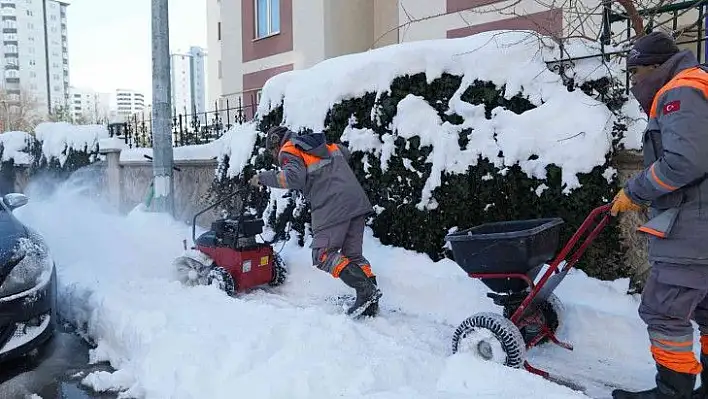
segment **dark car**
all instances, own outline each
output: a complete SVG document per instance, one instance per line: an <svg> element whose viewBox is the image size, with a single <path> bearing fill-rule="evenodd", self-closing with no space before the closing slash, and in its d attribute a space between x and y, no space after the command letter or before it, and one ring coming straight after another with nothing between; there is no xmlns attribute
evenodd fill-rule
<svg viewBox="0 0 708 399"><path fill-rule="evenodd" d="M13 214L13 210L25 205L29 200L24 194L10 193L0 197L0 363L9 359L25 355L44 344L54 333L56 326L56 274L55 265L48 248L42 236L20 222Z"/></svg>

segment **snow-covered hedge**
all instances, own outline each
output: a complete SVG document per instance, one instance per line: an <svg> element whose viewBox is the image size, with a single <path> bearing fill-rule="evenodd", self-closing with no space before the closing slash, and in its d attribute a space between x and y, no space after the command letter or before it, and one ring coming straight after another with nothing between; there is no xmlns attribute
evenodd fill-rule
<svg viewBox="0 0 708 399"><path fill-rule="evenodd" d="M3 169L19 166L28 167L31 175L40 174L57 178L64 178L74 171L99 159L99 141L108 137L109 133L104 125L75 125L64 122L47 122L36 125L34 135L26 132L7 132L0 134L0 150Z"/></svg>
<svg viewBox="0 0 708 399"><path fill-rule="evenodd" d="M567 220L562 239L567 239L591 209L610 200L618 188L615 171L611 165L612 156L621 145L632 147L642 126L626 126L627 99L623 95L621 82L610 79L618 65L602 65L595 58L575 64L563 77L546 64L561 55L555 44L532 33L531 32L488 32L465 38L412 42L330 59L307 69L280 74L266 82L259 107L259 131L250 159L237 158L243 169L232 167L228 154L224 157L214 194L231 191L241 178L241 184L257 170L274 167L272 158L263 151L263 132L272 126L282 124L296 131L324 131L332 142L345 142L353 152L351 164L378 212L370 227L383 243L420 251L437 260L446 255L444 236L450 231L492 221L558 216ZM270 225L283 234L291 229L307 234L308 206L297 194L274 190L252 196L248 202L267 217ZM612 225L590 250L581 267L598 277L613 277L624 274L618 229ZM566 47L574 55L598 50L578 41Z"/></svg>

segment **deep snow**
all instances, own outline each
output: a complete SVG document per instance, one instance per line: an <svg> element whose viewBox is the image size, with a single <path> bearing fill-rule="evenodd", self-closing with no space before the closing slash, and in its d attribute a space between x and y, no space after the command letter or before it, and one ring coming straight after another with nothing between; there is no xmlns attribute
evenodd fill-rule
<svg viewBox="0 0 708 399"><path fill-rule="evenodd" d="M468 277L449 259L434 263L424 255L381 245L367 230L365 252L372 262L384 294L382 316L374 320L353 321L342 314L343 310L325 299L334 294L350 292L343 284L310 266L310 250L288 242L281 253L290 270L289 281L271 292L257 291L234 300L212 287L183 288L172 273L171 260L182 253L182 239L189 237L189 228L162 215L135 212L125 217L105 212L102 206L80 196L81 190L67 185L51 198L32 198L29 204L17 211L18 217L45 235L57 261L61 313L74 323L87 328L88 335L99 344L91 356L94 361L108 360L117 372L92 374L83 381L96 389L124 389L128 398L230 398L237 393L251 398L330 398L335 397L380 398L572 398L584 395L525 372L481 361L464 354L450 355L451 334L465 317L481 311L501 311L485 297L486 287ZM567 308L559 337L577 346L573 352L552 345L531 350L529 362L587 385L592 397L609 397L605 382L636 388L652 386L654 373L645 330L636 313L638 299L625 295L628 281L600 282L577 271L570 274L556 292Z"/></svg>

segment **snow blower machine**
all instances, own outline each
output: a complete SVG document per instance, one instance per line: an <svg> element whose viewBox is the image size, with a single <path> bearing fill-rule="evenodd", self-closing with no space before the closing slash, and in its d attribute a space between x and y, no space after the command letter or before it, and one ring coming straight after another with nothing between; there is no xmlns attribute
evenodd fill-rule
<svg viewBox="0 0 708 399"><path fill-rule="evenodd" d="M549 341L572 351L572 346L557 339L555 333L560 329L562 314L562 302L552 293L609 221L611 205L604 205L593 210L558 254L554 257L559 241L560 228L564 221L560 218L551 218L489 223L448 234L445 240L450 243L455 262L472 278L480 279L491 291L486 295L502 308L502 314L487 312L479 313L465 319L454 332L452 342L452 352L464 351L473 353L480 358L515 368L524 367L527 371L561 383L558 377L549 378L549 373L531 366L526 359L527 349ZM583 236L585 238L578 248L570 255Z"/></svg>
<svg viewBox="0 0 708 399"><path fill-rule="evenodd" d="M287 270L279 254L274 251L272 243L263 239L259 242L256 238L262 234L264 226L263 220L245 212L245 198L246 190L242 189L226 196L196 214L192 222L192 240L195 244L191 249L187 249L185 239L185 253L173 262L181 282L188 286L215 284L229 296L234 296L259 287L273 287L281 285L286 280ZM196 221L199 216L237 196L242 196L238 200L241 204L237 217L232 217L227 214L211 223L210 229L196 238Z"/></svg>

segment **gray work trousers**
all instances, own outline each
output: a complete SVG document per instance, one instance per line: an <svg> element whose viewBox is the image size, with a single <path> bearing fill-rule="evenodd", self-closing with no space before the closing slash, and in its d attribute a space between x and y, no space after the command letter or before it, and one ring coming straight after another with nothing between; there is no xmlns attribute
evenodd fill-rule
<svg viewBox="0 0 708 399"><path fill-rule="evenodd" d="M331 226L313 233L312 245L311 243L313 264L319 268L337 278L342 269L351 263L360 266L368 276L373 276L369 262L363 255L363 236L367 217L365 216L356 217L346 222Z"/></svg>
<svg viewBox="0 0 708 399"><path fill-rule="evenodd" d="M708 267L704 265L686 265L657 262L653 265L642 294L639 315L647 325L653 355L657 363L679 372L696 373L701 369L693 353L693 328L690 321L694 319L699 326L701 335L708 335ZM708 351L707 347L701 350Z"/></svg>

